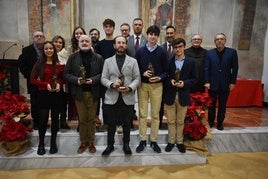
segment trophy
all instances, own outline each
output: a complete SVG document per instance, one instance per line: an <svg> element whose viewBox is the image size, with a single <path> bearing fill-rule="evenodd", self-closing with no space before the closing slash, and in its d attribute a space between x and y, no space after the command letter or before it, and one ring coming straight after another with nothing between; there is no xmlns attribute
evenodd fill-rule
<svg viewBox="0 0 268 179"><path fill-rule="evenodd" d="M124 81L125 77L121 72L118 78L121 80L121 84L119 88L120 89L125 89L127 87L124 87Z"/></svg>
<svg viewBox="0 0 268 179"><path fill-rule="evenodd" d="M180 70L176 69L174 74L174 78L176 82L179 82L180 78Z"/></svg>
<svg viewBox="0 0 268 179"><path fill-rule="evenodd" d="M84 83L86 80L86 73L85 66L81 65L80 68L80 77L83 78L79 81L82 83Z"/></svg>
<svg viewBox="0 0 268 179"><path fill-rule="evenodd" d="M151 62L150 62L148 66L148 72L149 70L152 75L150 79L152 80L156 79L154 76L154 68Z"/></svg>
<svg viewBox="0 0 268 179"><path fill-rule="evenodd" d="M52 77L52 82L51 87L53 92L57 91L56 90L57 84L57 76L55 73Z"/></svg>

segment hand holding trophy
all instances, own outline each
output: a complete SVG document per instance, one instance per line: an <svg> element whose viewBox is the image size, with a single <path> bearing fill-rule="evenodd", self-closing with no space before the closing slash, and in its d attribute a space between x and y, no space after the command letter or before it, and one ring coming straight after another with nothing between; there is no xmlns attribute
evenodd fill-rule
<svg viewBox="0 0 268 179"><path fill-rule="evenodd" d="M121 82L119 89L122 90L126 88L124 85L124 83L125 77L123 73L120 73L119 77L118 77Z"/></svg>
<svg viewBox="0 0 268 179"><path fill-rule="evenodd" d="M58 91L57 90L57 76L55 73L52 77L51 91L54 92Z"/></svg>
<svg viewBox="0 0 268 179"><path fill-rule="evenodd" d="M174 75L174 77L176 84L177 87L183 87L183 82L184 81L180 80L180 70L178 69L176 69Z"/></svg>
<svg viewBox="0 0 268 179"><path fill-rule="evenodd" d="M82 84L86 82L86 73L85 66L81 65L80 68L80 78L81 76L80 83Z"/></svg>
<svg viewBox="0 0 268 179"><path fill-rule="evenodd" d="M154 68L151 62L150 62L148 66L148 70L151 75L149 76L151 76L150 79L151 80L155 80L156 79L155 74Z"/></svg>

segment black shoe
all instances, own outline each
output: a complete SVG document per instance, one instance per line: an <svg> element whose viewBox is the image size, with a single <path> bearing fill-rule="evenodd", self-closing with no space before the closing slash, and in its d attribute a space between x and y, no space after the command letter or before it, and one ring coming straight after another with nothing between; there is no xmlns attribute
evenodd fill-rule
<svg viewBox="0 0 268 179"><path fill-rule="evenodd" d="M214 121L208 120L208 122L211 129L214 125Z"/></svg>
<svg viewBox="0 0 268 179"><path fill-rule="evenodd" d="M182 144L178 144L176 145L179 151L179 152L184 153L186 152L185 146Z"/></svg>
<svg viewBox="0 0 268 179"><path fill-rule="evenodd" d="M132 152L128 144L124 144L123 149L123 150L126 156L127 155L131 155L132 153Z"/></svg>
<svg viewBox="0 0 268 179"><path fill-rule="evenodd" d="M44 155L46 152L45 147L43 146L38 146L37 154L40 155Z"/></svg>
<svg viewBox="0 0 268 179"><path fill-rule="evenodd" d="M66 121L62 122L60 124L60 129L70 129L70 128L67 123Z"/></svg>
<svg viewBox="0 0 268 179"><path fill-rule="evenodd" d="M223 125L219 125L218 124L217 129L221 131L225 129L224 128Z"/></svg>
<svg viewBox="0 0 268 179"><path fill-rule="evenodd" d="M102 152L102 156L109 156L112 151L114 151L114 146L112 145L108 145L106 149Z"/></svg>
<svg viewBox="0 0 268 179"><path fill-rule="evenodd" d="M161 153L161 150L157 143L158 142L151 142L150 146L152 146L150 147L154 149L153 150L157 153Z"/></svg>
<svg viewBox="0 0 268 179"><path fill-rule="evenodd" d="M50 150L49 151L50 154L54 154L58 152L58 150L57 146L51 146Z"/></svg>
<svg viewBox="0 0 268 179"><path fill-rule="evenodd" d="M145 149L146 145L146 141L140 141L140 143L138 147L136 148L136 152L139 153L143 151Z"/></svg>
<svg viewBox="0 0 268 179"><path fill-rule="evenodd" d="M165 146L165 151L168 152L169 152L174 148L174 144L168 143L166 147Z"/></svg>

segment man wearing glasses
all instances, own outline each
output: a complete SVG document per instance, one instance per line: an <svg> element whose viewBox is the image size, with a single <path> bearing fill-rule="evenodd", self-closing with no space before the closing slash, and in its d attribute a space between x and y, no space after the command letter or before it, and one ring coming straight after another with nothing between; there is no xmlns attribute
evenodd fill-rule
<svg viewBox="0 0 268 179"><path fill-rule="evenodd" d="M192 93L197 92L203 92L205 91L204 82L204 59L207 52L207 50L201 47L202 41L202 36L199 34L194 34L191 39L191 42L192 46L186 49L185 52L185 56L189 57L195 60L198 72L198 81L191 89L191 91Z"/></svg>
<svg viewBox="0 0 268 179"><path fill-rule="evenodd" d="M18 66L21 73L23 74L27 81L27 88L29 95L30 93L31 110L31 114L33 122L33 127L36 131L38 128L38 122L39 120L37 104L37 96L38 90L36 85L30 84L30 77L32 70L33 67L38 58L41 56L42 52L43 44L45 40L45 37L42 31L35 31L33 35L33 43L30 45L22 49L22 53L19 57L18 62Z"/></svg>
<svg viewBox="0 0 268 179"><path fill-rule="evenodd" d="M216 105L218 100L217 128L219 130L223 130L223 122L225 118L226 109L226 105L230 91L234 88L236 82L238 70L238 60L237 51L231 48L225 47L226 37L224 33L219 33L215 35L214 42L216 48L209 50L206 55L205 60L204 69L204 73L205 87L208 88L209 94L212 98L212 103L208 111L208 120L210 127L213 127L216 115Z"/></svg>

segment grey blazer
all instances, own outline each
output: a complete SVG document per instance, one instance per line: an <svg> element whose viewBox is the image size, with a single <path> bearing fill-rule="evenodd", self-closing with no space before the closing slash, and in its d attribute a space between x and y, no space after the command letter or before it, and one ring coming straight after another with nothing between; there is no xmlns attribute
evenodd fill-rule
<svg viewBox="0 0 268 179"><path fill-rule="evenodd" d="M136 54L135 49L135 42L134 35L132 35L128 38L127 47L128 47L127 52L128 55L134 58L135 56L135 52ZM141 34L140 45L139 47L144 46L147 42L147 36L146 38L143 34L142 36Z"/></svg>
<svg viewBox="0 0 268 179"><path fill-rule="evenodd" d="M132 90L133 91L126 93L122 93L122 96L124 101L126 105L134 105L135 103L135 90L137 89L141 82L139 68L136 60L130 56L126 55L125 61L122 68L121 73L123 73L124 77L124 86L129 86ZM105 93L105 97L104 102L106 104L112 105L116 103L118 99L119 95L119 92L115 89L111 88L111 84L113 83L119 78L120 74L117 63L116 64L116 59L115 55L105 60L101 77L101 82L107 89Z"/></svg>

